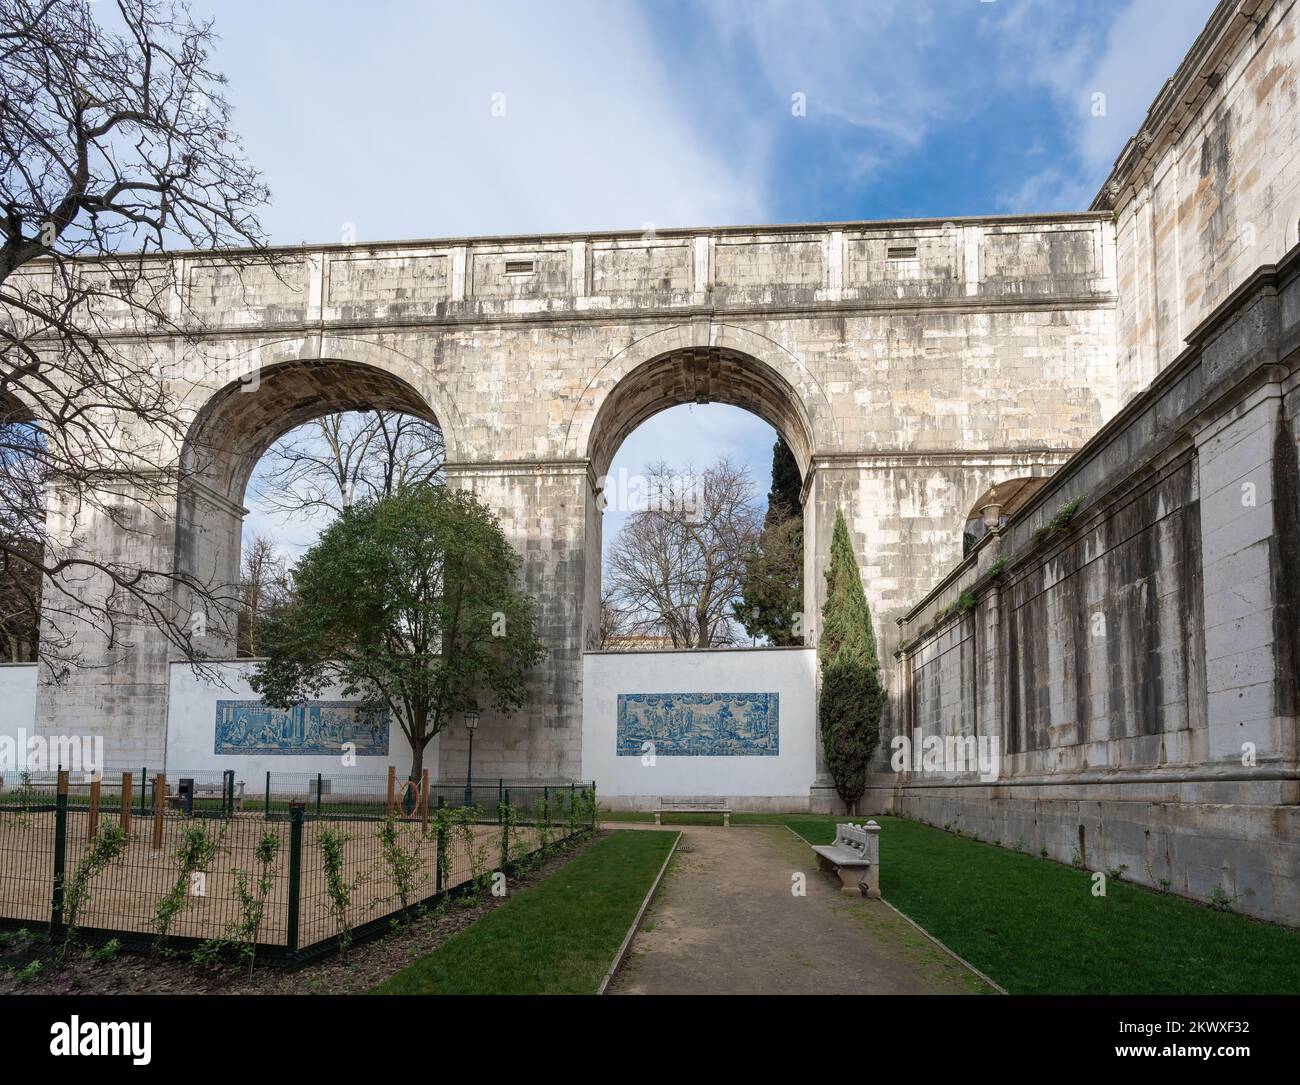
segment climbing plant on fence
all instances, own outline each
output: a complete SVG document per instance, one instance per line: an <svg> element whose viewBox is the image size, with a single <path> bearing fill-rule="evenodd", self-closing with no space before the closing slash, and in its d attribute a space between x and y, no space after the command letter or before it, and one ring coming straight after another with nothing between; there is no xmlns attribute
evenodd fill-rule
<svg viewBox="0 0 1300 1085"><path fill-rule="evenodd" d="M91 883L107 867L121 859L127 845L127 834L121 827L110 823L103 825L89 842L69 882L64 899L64 922L66 926L64 939L58 953L58 959L61 963L74 936L82 906L89 900Z"/></svg>
<svg viewBox="0 0 1300 1085"><path fill-rule="evenodd" d="M221 841L225 833L226 823L223 819L216 836L209 836L206 824L199 822L182 825L180 833L180 843L175 853L176 877L170 889L156 904L154 916L157 945L161 947L169 935L172 925L193 894L195 875L204 875L221 848Z"/></svg>

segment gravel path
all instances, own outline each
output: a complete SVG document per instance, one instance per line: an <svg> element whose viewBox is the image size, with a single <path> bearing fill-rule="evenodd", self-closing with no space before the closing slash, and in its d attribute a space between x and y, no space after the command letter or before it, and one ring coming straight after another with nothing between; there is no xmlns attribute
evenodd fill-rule
<svg viewBox="0 0 1300 1085"><path fill-rule="evenodd" d="M611 994L949 994L989 992L984 982L928 940L884 903L842 895L837 878L818 871L813 851L784 827L690 827L685 827L677 853L623 965L610 987ZM793 894L794 874L804 874L805 896Z"/></svg>

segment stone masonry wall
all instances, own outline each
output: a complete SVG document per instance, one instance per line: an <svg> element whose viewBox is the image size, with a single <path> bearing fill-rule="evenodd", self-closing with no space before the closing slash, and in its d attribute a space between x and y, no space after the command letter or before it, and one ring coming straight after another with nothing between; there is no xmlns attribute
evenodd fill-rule
<svg viewBox="0 0 1300 1085"><path fill-rule="evenodd" d="M1300 924L1300 760L1296 655L1300 642L1300 471L1294 424L1300 392L1300 246L1279 265L1254 275L1205 325L1185 354L1065 465L1003 528L992 532L900 622L894 737L973 736L997 741L996 773L982 775L967 765L901 762L871 781L868 805L979 833L981 838L1102 871L1123 869L1128 878L1207 900L1226 894L1240 912Z"/></svg>

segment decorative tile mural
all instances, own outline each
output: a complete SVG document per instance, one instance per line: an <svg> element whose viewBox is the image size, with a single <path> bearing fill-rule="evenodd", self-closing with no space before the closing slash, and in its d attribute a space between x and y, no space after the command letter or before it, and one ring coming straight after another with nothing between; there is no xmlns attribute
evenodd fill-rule
<svg viewBox="0 0 1300 1085"><path fill-rule="evenodd" d="M387 755L389 742L388 710L362 715L357 702L335 701L313 701L284 710L271 707L258 700L218 700L216 706L214 754L245 754L304 755L337 754L344 743L354 743L357 755Z"/></svg>
<svg viewBox="0 0 1300 1085"><path fill-rule="evenodd" d="M690 693L622 694L618 695L617 756L642 756L644 742L654 742L656 756L777 756L779 752L779 693Z"/></svg>

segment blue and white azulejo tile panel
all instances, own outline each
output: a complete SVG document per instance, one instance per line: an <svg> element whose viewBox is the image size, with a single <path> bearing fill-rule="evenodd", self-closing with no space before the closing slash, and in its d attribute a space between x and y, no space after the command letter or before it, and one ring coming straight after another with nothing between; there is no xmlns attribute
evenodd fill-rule
<svg viewBox="0 0 1300 1085"><path fill-rule="evenodd" d="M345 743L354 743L357 755L387 755L389 742L388 710L363 713L357 703L341 701L312 701L286 710L274 708L256 700L218 700L216 706L214 754L301 755L337 754Z"/></svg>
<svg viewBox="0 0 1300 1085"><path fill-rule="evenodd" d="M617 704L617 756L642 756L646 751L645 743L653 743L655 756L779 756L779 693L657 693L619 694Z"/></svg>

